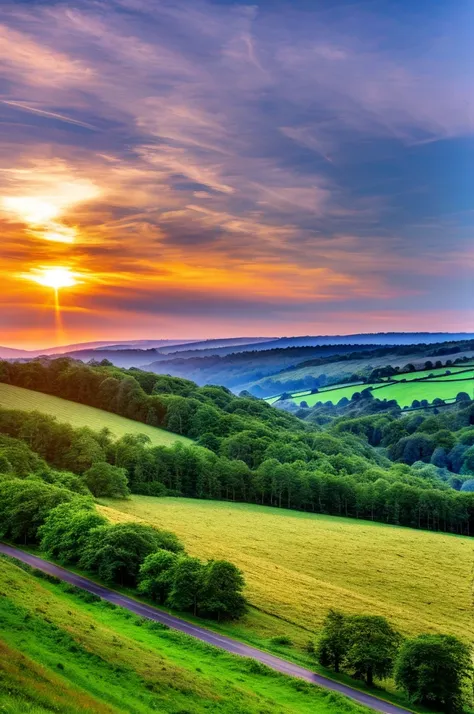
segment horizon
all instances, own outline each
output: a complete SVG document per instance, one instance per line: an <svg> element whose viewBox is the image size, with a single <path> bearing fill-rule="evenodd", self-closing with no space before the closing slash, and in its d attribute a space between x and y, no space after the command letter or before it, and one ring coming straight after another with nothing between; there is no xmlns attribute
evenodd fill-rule
<svg viewBox="0 0 474 714"><path fill-rule="evenodd" d="M81 342L64 343L59 345L47 343L25 346L21 344L4 343L0 344L0 348L30 352L36 352L42 349L49 350L56 350L86 346L87 349L99 349L109 346L124 345L127 349L128 345L132 345L131 349L157 349L152 347L140 346L134 346L136 343L161 341L175 343L176 345L188 343L192 345L196 343L211 342L217 340L251 340L276 341L282 339L327 338L339 338L367 336L371 335L375 337L385 335L431 335L456 336L461 335L470 336L474 334L468 331L441 331L419 330L415 331L405 330L403 331L387 331L348 333L302 334L264 335L260 334L252 335L231 335L212 337L203 336L194 338L184 337L175 338L159 337L126 338L103 340L88 340ZM87 347L89 345L96 345L97 347Z"/></svg>
<svg viewBox="0 0 474 714"><path fill-rule="evenodd" d="M468 62L473 11L469 3L381 0L270 1L202 0L144 3L140 0L69 3L58 0L7 0L0 9L2 99L0 103L0 225L2 230L0 342L17 346L134 340L161 333L168 339L213 339L222 334L254 336L345 334L409 331L474 332L472 167L474 158L473 81Z"/></svg>

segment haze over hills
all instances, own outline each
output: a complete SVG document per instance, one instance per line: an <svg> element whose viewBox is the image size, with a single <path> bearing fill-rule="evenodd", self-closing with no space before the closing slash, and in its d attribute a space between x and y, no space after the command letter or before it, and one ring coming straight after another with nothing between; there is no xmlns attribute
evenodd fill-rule
<svg viewBox="0 0 474 714"><path fill-rule="evenodd" d="M19 357L35 357L40 355L61 354L103 349L108 351L157 349L162 355L189 349L190 351L203 350L228 349L235 347L234 351L245 349L269 349L287 347L345 344L399 344L432 343L473 338L474 333L460 332L456 333L442 332L388 332L384 333L357 333L345 335L318 335L271 337L243 337L204 339L150 339L118 341L99 341L69 344L29 350L4 346L0 346L0 358Z"/></svg>
<svg viewBox="0 0 474 714"><path fill-rule="evenodd" d="M311 388L346 380L353 374L369 373L372 369L389 364L401 366L411 361L419 366L442 350L443 355L454 352L472 355L471 333L454 333L393 332L389 333L280 337L248 337L201 340L136 340L118 343L85 343L32 351L13 350L9 348L0 348L0 358L27 360L42 356L50 357L61 355L85 362L107 360L118 367L133 368L190 379L201 385L212 384L225 386L236 393L246 390L259 397L269 397L290 389Z"/></svg>

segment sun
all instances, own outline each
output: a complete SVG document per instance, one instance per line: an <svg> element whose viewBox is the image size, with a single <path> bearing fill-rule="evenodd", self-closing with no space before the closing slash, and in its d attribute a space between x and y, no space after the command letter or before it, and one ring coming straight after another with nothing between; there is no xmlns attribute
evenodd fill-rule
<svg viewBox="0 0 474 714"><path fill-rule="evenodd" d="M77 274L73 272L68 268L56 266L58 267L44 268L38 269L29 276L31 280L43 286L51 288L56 291L63 288L73 287L80 282L77 278Z"/></svg>

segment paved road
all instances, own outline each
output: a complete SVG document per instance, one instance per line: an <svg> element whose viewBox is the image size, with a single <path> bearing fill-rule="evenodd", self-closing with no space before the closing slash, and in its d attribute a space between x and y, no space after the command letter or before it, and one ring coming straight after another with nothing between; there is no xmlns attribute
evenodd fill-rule
<svg viewBox="0 0 474 714"><path fill-rule="evenodd" d="M191 623L102 586L90 580L17 548L0 543L0 552L17 559L31 566L96 595L107 601L129 610L138 615L164 624L172 628L233 654L252 658L279 672L311 682L324 688L338 692L378 712L385 714L413 714L407 710L343 684L317 674L305 668L230 638Z"/></svg>

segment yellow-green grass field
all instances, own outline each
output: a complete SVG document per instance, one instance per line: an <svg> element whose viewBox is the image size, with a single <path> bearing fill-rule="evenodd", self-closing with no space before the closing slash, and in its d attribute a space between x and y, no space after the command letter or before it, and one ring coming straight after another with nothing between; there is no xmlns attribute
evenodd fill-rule
<svg viewBox="0 0 474 714"><path fill-rule="evenodd" d="M89 427L94 430L98 431L106 426L116 438L120 437L126 434L144 434L150 438L152 445L162 445L169 446L178 441L191 444L191 440L171 432L128 419L115 414L92 407L8 384L0 383L0 408L27 411L38 411L56 417L59 422L68 422L73 428Z"/></svg>
<svg viewBox="0 0 474 714"><path fill-rule="evenodd" d="M232 561L243 570L247 583L247 597L256 610L251 610L242 622L240 636L245 637L252 631L261 638L282 634L288 635L301 647L319 628L328 608L336 608L348 613L382 614L404 633L438 632L451 633L474 641L474 625L472 615L472 571L474 559L474 539L335 517L309 514L254 505L202 500L133 496L129 501L100 500L103 513L114 522L132 518L174 531L180 537L191 554L205 559L222 558Z"/></svg>
<svg viewBox="0 0 474 714"><path fill-rule="evenodd" d="M324 714L368 714L368 710L338 695L273 672L249 660L233 656L157 624L144 620L67 585L37 577L19 567L13 561L0 557L0 711L6 714L45 714L53 711L59 714L148 714L153 711L162 714Z"/></svg>

